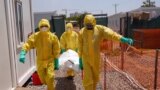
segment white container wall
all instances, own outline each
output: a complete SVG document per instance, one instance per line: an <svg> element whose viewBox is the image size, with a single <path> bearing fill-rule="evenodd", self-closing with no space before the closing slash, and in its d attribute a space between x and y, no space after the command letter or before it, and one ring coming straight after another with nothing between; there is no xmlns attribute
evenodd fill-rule
<svg viewBox="0 0 160 90"><path fill-rule="evenodd" d="M6 16L5 11L4 0L0 0L0 13L1 11L0 18L0 24L1 22L0 27L0 50L1 48L0 53L0 89L3 90L7 90L11 88L12 88L11 72L10 62L9 51L9 47L8 49L9 45L8 42L7 29Z"/></svg>
<svg viewBox="0 0 160 90"><path fill-rule="evenodd" d="M25 64L20 63L19 60L19 54L23 43L28 39L28 35L30 32L34 32L33 28L32 17L31 0L0 0L0 13L1 11L0 18L0 28L1 26L0 33L0 57L0 73L1 71L0 78L0 90L9 90L17 87L18 86L22 86L30 77L35 70L35 55L32 49L26 56L26 60Z"/></svg>

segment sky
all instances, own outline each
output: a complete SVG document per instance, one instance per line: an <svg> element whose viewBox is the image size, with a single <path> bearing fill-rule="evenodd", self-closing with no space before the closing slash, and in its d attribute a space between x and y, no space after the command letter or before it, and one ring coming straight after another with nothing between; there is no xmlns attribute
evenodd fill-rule
<svg viewBox="0 0 160 90"><path fill-rule="evenodd" d="M146 1L144 0L31 0L32 2L32 8L33 12L44 12L53 11L57 11L58 14L65 14L64 8L66 11L67 9L67 16L69 13L73 13L77 11L78 12L82 13L87 11L88 12L95 14L108 14L109 16L115 14L117 10L117 13L122 12L124 12L132 10L139 8L142 4L143 1ZM152 0L150 1L154 1L156 2L156 6L159 7L160 7L160 0ZM117 9L115 11L115 4L117 5Z"/></svg>

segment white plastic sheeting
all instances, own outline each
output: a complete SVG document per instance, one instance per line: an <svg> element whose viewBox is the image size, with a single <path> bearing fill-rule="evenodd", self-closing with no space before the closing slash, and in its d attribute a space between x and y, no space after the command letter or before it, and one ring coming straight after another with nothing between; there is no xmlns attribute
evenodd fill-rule
<svg viewBox="0 0 160 90"><path fill-rule="evenodd" d="M59 60L59 67L60 65L59 70L62 70L65 75L67 73L65 72L69 69L73 69L74 71L78 73L79 71L80 73L79 62L79 58L78 53L72 50L67 50L67 51L60 55Z"/></svg>

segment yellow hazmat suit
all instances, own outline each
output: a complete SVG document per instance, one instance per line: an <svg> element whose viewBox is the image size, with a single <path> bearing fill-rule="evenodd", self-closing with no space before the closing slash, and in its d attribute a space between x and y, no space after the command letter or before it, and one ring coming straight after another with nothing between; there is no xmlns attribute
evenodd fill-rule
<svg viewBox="0 0 160 90"><path fill-rule="evenodd" d="M67 23L66 26L66 30L62 35L60 39L60 43L61 49L65 49L66 50L70 49L75 50L78 48L78 36L76 32L74 30L73 32L73 27L72 23Z"/></svg>
<svg viewBox="0 0 160 90"><path fill-rule="evenodd" d="M84 19L84 25L85 27L80 30L79 41L79 49L78 47L79 56L82 57L83 65L84 74L83 85L85 89L86 90L96 90L96 85L99 80L100 68L100 44L101 40L106 39L110 39L118 41L123 37L117 33L112 31L111 29L101 25L96 25L96 21L94 17L95 16L90 15L86 15Z"/></svg>
<svg viewBox="0 0 160 90"><path fill-rule="evenodd" d="M40 78L41 82L47 85L48 89L49 90L54 90L54 65L53 61L56 57L57 59L60 52L60 46L59 41L57 37L57 36L50 32L50 25L48 21L49 20L43 19L39 22L39 29L40 31L36 33L35 33L29 37L28 41L23 45L22 50L27 52L28 51L33 48L37 49L36 50L37 56L36 65L37 63L37 71Z"/></svg>
<svg viewBox="0 0 160 90"><path fill-rule="evenodd" d="M73 32L73 27L72 23L67 23L66 26L66 30L62 35L60 39L60 45L62 50L64 51L69 49L77 51L78 45L78 36L76 32L74 30ZM72 70L68 70L67 72L67 76L74 76L74 71Z"/></svg>

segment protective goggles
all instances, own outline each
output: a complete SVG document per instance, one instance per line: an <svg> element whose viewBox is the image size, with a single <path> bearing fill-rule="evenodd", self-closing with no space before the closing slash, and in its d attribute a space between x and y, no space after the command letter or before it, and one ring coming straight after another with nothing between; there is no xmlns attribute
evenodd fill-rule
<svg viewBox="0 0 160 90"><path fill-rule="evenodd" d="M91 24L87 24L84 26L88 29L86 30L93 30L94 26Z"/></svg>
<svg viewBox="0 0 160 90"><path fill-rule="evenodd" d="M40 26L40 28L45 27L49 27L47 25L44 25Z"/></svg>
<svg viewBox="0 0 160 90"><path fill-rule="evenodd" d="M65 28L68 30L69 30L73 29L70 27Z"/></svg>

